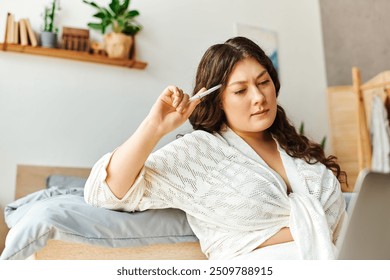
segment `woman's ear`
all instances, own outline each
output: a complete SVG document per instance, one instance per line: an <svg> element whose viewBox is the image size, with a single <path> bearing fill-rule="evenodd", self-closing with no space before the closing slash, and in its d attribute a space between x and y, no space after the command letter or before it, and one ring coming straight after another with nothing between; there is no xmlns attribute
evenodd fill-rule
<svg viewBox="0 0 390 280"><path fill-rule="evenodd" d="M219 107L222 111L223 109L223 101L221 100L219 100Z"/></svg>

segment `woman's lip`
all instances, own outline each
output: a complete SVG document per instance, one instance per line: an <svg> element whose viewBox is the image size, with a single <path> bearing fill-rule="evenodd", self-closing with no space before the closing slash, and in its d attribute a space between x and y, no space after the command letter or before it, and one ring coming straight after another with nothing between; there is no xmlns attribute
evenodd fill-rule
<svg viewBox="0 0 390 280"><path fill-rule="evenodd" d="M251 116L264 114L265 113L269 111L268 109L266 110L259 111L257 112L252 114Z"/></svg>

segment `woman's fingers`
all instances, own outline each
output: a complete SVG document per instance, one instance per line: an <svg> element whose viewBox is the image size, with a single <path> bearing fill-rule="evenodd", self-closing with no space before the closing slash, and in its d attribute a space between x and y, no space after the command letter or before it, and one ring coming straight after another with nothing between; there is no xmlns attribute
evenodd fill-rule
<svg viewBox="0 0 390 280"><path fill-rule="evenodd" d="M176 111L182 114L186 112L189 108L190 110L188 111L192 112L196 106L200 103L201 99L197 99L191 102L189 102L190 96L183 91L183 90L176 86L168 86L164 92L163 93L163 99L173 107L174 107ZM202 88L197 94L201 93L201 92L205 91L205 88Z"/></svg>
<svg viewBox="0 0 390 280"><path fill-rule="evenodd" d="M172 85L165 88L165 89L162 93L160 97L166 102L168 102L172 105L178 97L180 97L182 91L177 87Z"/></svg>
<svg viewBox="0 0 390 280"><path fill-rule="evenodd" d="M170 96L171 102L170 102L173 107L179 112L183 112L185 109L188 102L189 98L188 94L185 94L183 90L181 88L174 86L169 86L167 89L167 95Z"/></svg>
<svg viewBox="0 0 390 280"><path fill-rule="evenodd" d="M177 105L176 110L181 113L182 113L187 109L189 101L189 95L184 93L183 94L182 98L179 104Z"/></svg>
<svg viewBox="0 0 390 280"><path fill-rule="evenodd" d="M184 95L183 90L177 87L176 88L175 86L174 91L172 95L172 106L176 108L178 107L182 100Z"/></svg>
<svg viewBox="0 0 390 280"><path fill-rule="evenodd" d="M189 117L192 113L196 107L197 105L201 103L201 99L197 99L195 100L187 103L187 107L185 111L183 113L185 116L185 118L189 118Z"/></svg>

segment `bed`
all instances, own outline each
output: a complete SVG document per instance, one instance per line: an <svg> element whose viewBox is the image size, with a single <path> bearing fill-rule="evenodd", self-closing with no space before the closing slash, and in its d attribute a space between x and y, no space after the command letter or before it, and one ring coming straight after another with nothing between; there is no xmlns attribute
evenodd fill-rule
<svg viewBox="0 0 390 280"><path fill-rule="evenodd" d="M201 252L199 243L188 224L184 212L174 209L149 210L144 212L130 213L95 208L85 203L82 196L84 183L90 171L88 168L72 168L25 165L17 165L16 202L9 204L5 210L6 222L11 228L7 236L6 246L0 259L46 259L69 260L93 259L164 260L173 259L177 260L206 259L205 255ZM58 223L58 217L64 223Z"/></svg>
<svg viewBox="0 0 390 280"><path fill-rule="evenodd" d="M1 255L1 259L71 260L116 260L120 259L133 260L199 260L206 259L200 248L199 242L189 226L184 212L174 209L149 210L144 212L129 213L96 208L86 204L83 198L83 187L90 170L86 168L69 168L25 165L19 165L17 169L16 192L16 201L6 206L6 213L7 223L11 229L7 237L6 247ZM351 198L351 193L343 193L348 205Z"/></svg>

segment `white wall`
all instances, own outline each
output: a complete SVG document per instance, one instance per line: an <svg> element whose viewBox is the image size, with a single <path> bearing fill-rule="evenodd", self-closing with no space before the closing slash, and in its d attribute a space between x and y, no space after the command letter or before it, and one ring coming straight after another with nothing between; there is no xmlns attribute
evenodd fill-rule
<svg viewBox="0 0 390 280"><path fill-rule="evenodd" d="M318 1L308 0L295 1L285 0L243 0L132 0L132 8L140 10L139 21L145 28L137 37L137 54L139 59L149 63L145 71L45 57L0 52L0 206L3 207L14 198L14 188L17 164L28 164L90 167L103 154L113 149L128 137L147 113L155 99L168 84L175 84L191 92L197 64L202 54L211 44L223 42L234 35L234 27L237 22L271 29L278 32L281 80L282 85L280 101L293 121L297 124L304 120L308 134L318 141L327 134L326 95L325 73ZM29 17L35 30L40 30L43 6L49 0L1 0L0 5L0 38L4 38L5 17L8 10L18 18ZM93 9L78 0L62 0L59 26L85 27L87 22L92 20ZM163 139L159 146L174 138L175 132ZM96 3L108 3L108 0L100 0ZM93 38L100 38L99 34L93 33Z"/></svg>

